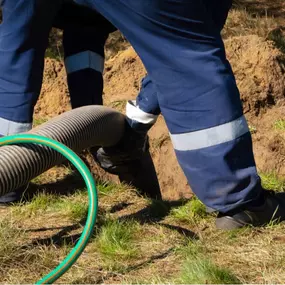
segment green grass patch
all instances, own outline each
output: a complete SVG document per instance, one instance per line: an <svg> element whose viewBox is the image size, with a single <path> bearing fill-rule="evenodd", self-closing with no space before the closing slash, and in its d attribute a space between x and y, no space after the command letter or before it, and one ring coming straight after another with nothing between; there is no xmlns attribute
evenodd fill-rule
<svg viewBox="0 0 285 285"><path fill-rule="evenodd" d="M103 183L98 183L97 186L97 190L99 194L103 195L107 195L112 194L116 192L117 193L122 192L127 190L129 186L127 185L122 184L118 184L107 182Z"/></svg>
<svg viewBox="0 0 285 285"><path fill-rule="evenodd" d="M192 200L187 203L187 204L176 209L171 210L170 216L174 219L181 222L194 223L196 223L200 221L205 218L206 218L207 214L206 211L206 207L201 201L196 198L193 198Z"/></svg>
<svg viewBox="0 0 285 285"><path fill-rule="evenodd" d="M209 260L205 258L203 259L192 257L188 257L182 265L182 270L179 277L178 282L182 284L241 284L237 277L233 274L227 269L218 267Z"/></svg>
<svg viewBox="0 0 285 285"><path fill-rule="evenodd" d="M285 180L278 177L276 173L261 173L260 175L262 182L263 189L264 188L268 190L273 190L277 192L283 192L285 189Z"/></svg>
<svg viewBox="0 0 285 285"><path fill-rule="evenodd" d="M234 242L240 238L241 237L249 234L252 230L251 228L247 227L244 228L236 229L226 231L223 233L229 241L233 241Z"/></svg>
<svg viewBox="0 0 285 285"><path fill-rule="evenodd" d="M39 193L33 198L31 202L25 205L22 205L16 206L14 210L20 212L20 214L28 215L32 215L42 213L46 211L56 203L57 203L59 198L55 195L48 194L44 193Z"/></svg>
<svg viewBox="0 0 285 285"><path fill-rule="evenodd" d="M226 268L222 268L214 264L209 257L205 254L204 250L199 243L190 243L186 246L179 249L181 252L184 259L181 266L181 270L178 277L175 281L175 283L184 284L239 284L241 283L235 275Z"/></svg>
<svg viewBox="0 0 285 285"><path fill-rule="evenodd" d="M63 213L62 214L62 215L74 221L80 221L86 218L88 213L88 201L87 190L83 190L85 191L79 191L73 195L69 197L65 198L60 198L52 207L55 211Z"/></svg>
<svg viewBox="0 0 285 285"><path fill-rule="evenodd" d="M275 120L274 127L276 130L280 130L284 131L285 129L285 120L277 120L276 122Z"/></svg>
<svg viewBox="0 0 285 285"><path fill-rule="evenodd" d="M14 213L26 217L47 213L57 213L60 215L74 221L79 221L86 218L88 211L88 199L86 190L81 190L72 195L67 197L63 197L52 194L40 193L35 196L30 203L25 204L14 207L13 210Z"/></svg>
<svg viewBox="0 0 285 285"><path fill-rule="evenodd" d="M49 120L46 118L34 118L33 123L33 127L36 127L43 124L47 122Z"/></svg>
<svg viewBox="0 0 285 285"><path fill-rule="evenodd" d="M136 257L139 253L138 249L135 242L135 238L138 234L139 226L137 222L133 221L128 221L108 220L101 228L99 232L98 236L94 244L95 249L100 252L103 257L108 260L113 260L113 262L127 260Z"/></svg>

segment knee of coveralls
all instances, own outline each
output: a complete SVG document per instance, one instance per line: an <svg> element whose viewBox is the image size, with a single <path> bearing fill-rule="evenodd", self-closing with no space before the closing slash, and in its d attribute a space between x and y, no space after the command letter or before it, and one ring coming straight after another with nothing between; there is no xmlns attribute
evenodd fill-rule
<svg viewBox="0 0 285 285"><path fill-rule="evenodd" d="M77 0L77 2L96 9L117 26L125 35L140 55L157 90L159 104L169 129L179 162L185 173L193 190L206 205L221 212L231 211L250 204L254 201L259 199L262 191L253 156L251 138L246 121L243 115L239 93L231 67L225 56L225 51L218 27L213 21L214 9L220 9L220 2L215 1L215 7L211 10L207 8L207 0L197 1L177 0L161 1L150 0L140 1L117 0L113 1L87 0Z"/></svg>
<svg viewBox="0 0 285 285"><path fill-rule="evenodd" d="M46 47L48 43L48 35L51 28L53 20L61 4L61 1L55 0L43 1L33 0L29 1L25 0L7 0L2 3L3 22L0 27L0 127L0 134L5 135L25 131L31 128L32 117L34 106L40 93L44 63L44 56Z"/></svg>
<svg viewBox="0 0 285 285"><path fill-rule="evenodd" d="M61 13L59 14L64 21L63 30L63 43L65 55L65 63L67 74L68 85L69 89L72 107L75 108L88 105L102 105L103 82L104 58L104 46L109 34L116 29L105 19L98 13L84 7L81 7L74 4L67 4L64 5Z"/></svg>

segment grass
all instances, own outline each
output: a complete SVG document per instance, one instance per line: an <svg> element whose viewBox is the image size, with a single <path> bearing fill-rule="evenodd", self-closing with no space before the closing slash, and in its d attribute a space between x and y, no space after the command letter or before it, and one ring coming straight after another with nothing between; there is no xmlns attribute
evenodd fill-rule
<svg viewBox="0 0 285 285"><path fill-rule="evenodd" d="M231 37L249 35L257 35L261 37L266 38L270 31L278 26L277 20L272 17L264 17L254 16L249 13L244 9L232 9L229 14L226 24L222 32L223 38L227 39Z"/></svg>
<svg viewBox="0 0 285 285"><path fill-rule="evenodd" d="M24 210L25 215L31 216L36 214L40 214L44 212L49 208L53 206L54 204L58 202L58 197L54 195L42 193L38 194L37 194L27 206L23 208L20 204L20 206L15 208L15 209L19 211L20 214L22 214L22 210Z"/></svg>
<svg viewBox="0 0 285 285"><path fill-rule="evenodd" d="M138 254L138 250L134 242L139 226L136 222L132 221L125 221L121 222L117 220L109 220L102 227L96 240L95 246L105 259L116 259L116 261L123 261L132 258L136 257Z"/></svg>
<svg viewBox="0 0 285 285"><path fill-rule="evenodd" d="M52 207L53 210L62 213L62 215L68 218L72 221L79 221L83 220L87 217L88 209L88 203L87 190L85 189L83 190L79 190L78 192L67 198L62 198L57 201Z"/></svg>
<svg viewBox="0 0 285 285"><path fill-rule="evenodd" d="M265 189L277 191L275 192L284 192L285 188L285 180L279 177L278 177L276 173L261 173L260 176L262 181L262 185Z"/></svg>
<svg viewBox="0 0 285 285"><path fill-rule="evenodd" d="M137 196L131 189L124 186L116 193L117 187L108 183L99 185L100 191L100 212L94 237L76 264L59 282L74 284L83 283L126 283L130 284L147 283L207 283L211 284L258 283L284 283L285 277L283 269L285 263L284 240L284 225L272 225L257 230L249 228L235 231L223 232L215 230L213 217L206 216L205 208L197 198L185 203L159 202L149 201ZM84 189L66 197L41 194L28 204L7 209L0 217L0 281L8 284L23 283L32 283L52 269L64 258L82 231L82 226L78 222L85 218L87 207L86 191ZM104 210L114 207L119 201L133 205L119 212L110 212ZM186 234L187 230L194 232L199 238L193 239ZM144 222L144 214L152 218L159 217L159 224L154 219ZM77 229L67 230L70 225L78 225ZM164 227L173 224L176 228ZM37 267L37 272L31 269ZM142 216L136 215L140 211Z"/></svg>
<svg viewBox="0 0 285 285"><path fill-rule="evenodd" d="M40 193L35 196L30 203L23 207L22 205L14 207L14 213L26 217L31 217L45 213L45 212L62 214L60 215L73 221L79 221L85 219L87 215L88 211L88 203L87 190L81 190L72 195L68 197L62 197L54 195L55 194Z"/></svg>
<svg viewBox="0 0 285 285"><path fill-rule="evenodd" d="M171 211L170 215L173 219L177 221L182 222L193 224L199 223L199 222L207 217L206 208L204 204L199 200L196 198L192 198L192 200L185 205Z"/></svg>
<svg viewBox="0 0 285 285"><path fill-rule="evenodd" d="M36 127L43 124L47 122L49 120L46 118L34 118L33 123L33 127Z"/></svg>
<svg viewBox="0 0 285 285"><path fill-rule="evenodd" d="M102 195L111 195L115 193L119 193L127 190L129 186L128 185L120 184L117 185L117 184L106 182L102 182L104 183L98 183L97 186L98 193Z"/></svg>
<svg viewBox="0 0 285 285"><path fill-rule="evenodd" d="M181 284L239 284L241 283L228 269L220 268L212 263L211 260L194 257L188 257L182 266L182 270L180 275L179 282Z"/></svg>
<svg viewBox="0 0 285 285"><path fill-rule="evenodd" d="M274 123L274 127L277 131L278 130L284 131L285 129L285 120L280 120L282 119L278 120Z"/></svg>
<svg viewBox="0 0 285 285"><path fill-rule="evenodd" d="M24 239L24 232L18 228L13 225L13 223L12 223L7 220L4 220L0 222L0 261L1 267L6 265L6 264L12 260L14 261L20 254L19 249L19 245L18 247L19 240Z"/></svg>
<svg viewBox="0 0 285 285"><path fill-rule="evenodd" d="M217 266L211 259L206 252L205 248L203 248L201 243L197 242L190 242L185 246L180 248L179 251L183 259L180 271L177 278L175 279L175 283L182 284L239 284L241 283L237 277L229 270L220 266Z"/></svg>

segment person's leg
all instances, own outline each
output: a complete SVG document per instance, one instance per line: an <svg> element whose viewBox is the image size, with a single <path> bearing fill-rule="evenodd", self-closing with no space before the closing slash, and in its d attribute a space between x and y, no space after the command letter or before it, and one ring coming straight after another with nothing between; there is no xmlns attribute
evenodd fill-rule
<svg viewBox="0 0 285 285"><path fill-rule="evenodd" d="M69 4L63 7L64 11L63 15L66 22L63 31L63 43L65 55L65 62L68 84L71 100L72 107L75 108L88 105L102 105L103 101L102 97L103 91L103 74L105 57L104 48L106 41L110 33L116 29L113 26L99 14L93 12L92 14L88 9ZM97 20L93 23L87 22L88 17L93 17L102 18L101 23ZM75 21L71 22L71 16L77 11Z"/></svg>
<svg viewBox="0 0 285 285"><path fill-rule="evenodd" d="M208 8L209 1L172 0L168 1L154 0L115 0L111 1L89 0L77 0L77 2L95 8L121 30L130 41L141 57L148 71L149 76L157 88L159 104L168 126L178 159L186 175L193 190L197 195L207 206L224 213L258 203L263 193L257 173L252 151L252 145L250 133L243 115L239 94L231 68L226 58L224 47L220 34L220 30L215 26L211 12ZM221 5L215 1L216 6Z"/></svg>
<svg viewBox="0 0 285 285"><path fill-rule="evenodd" d="M68 85L72 107L72 108L76 108L89 105L102 105L103 103L102 97L103 87L103 77L102 75L104 67L104 44L107 37L93 28L82 28L78 27L76 28L68 28L64 29L64 34L63 39L65 54L65 64L67 75Z"/></svg>
<svg viewBox="0 0 285 285"><path fill-rule="evenodd" d="M53 20L61 1L55 0L3 0L2 5L3 21L0 27L0 136L4 136L27 131L32 128L32 121L33 109L39 95L41 87L44 62L44 55L48 40L48 35L51 28ZM14 202L20 199L25 187L0 198L0 204L5 203Z"/></svg>
<svg viewBox="0 0 285 285"><path fill-rule="evenodd" d="M157 98L157 90L148 75L142 81L140 92L135 100L127 102L126 110L127 122L127 129L129 130L126 134L124 139L121 143L121 147L116 146L112 148L110 153L105 149L98 152L101 165L113 169L118 167L120 171L119 176L121 181L135 186L142 195L145 195L153 199L162 199L162 195L157 177L156 172L149 149L149 143L147 133L150 128L154 125L160 113L160 110ZM130 159L130 163L125 162ZM103 154L103 159L101 159Z"/></svg>
<svg viewBox="0 0 285 285"><path fill-rule="evenodd" d="M97 161L104 170L119 176L121 182L133 185L141 194L153 199L162 199L162 196L158 180L155 169L149 149L149 143L147 133L156 121L160 111L157 99L155 87L148 76L142 80L142 87L136 100L128 102L126 110L127 122L125 135L118 145L106 148L100 148L97 153Z"/></svg>
<svg viewBox="0 0 285 285"><path fill-rule="evenodd" d="M73 108L94 104L101 105L103 104L102 96L103 88L104 48L108 35L115 30L114 26L99 14L93 12L88 9L68 4L63 7L61 14L61 22L64 18L64 39L65 63L68 76L68 84ZM146 131L144 135L135 133L130 129L127 130L122 141L128 140L129 144L126 150L125 143L121 142L114 148L91 148L91 152L96 160L102 168L111 173L118 175L121 182L131 184L135 187L144 195L154 198L161 199L160 189L155 170L148 147L148 142L145 137ZM139 151L132 145L134 140L136 146L140 144ZM143 173L149 177L148 181L144 178ZM124 148L118 147L124 144Z"/></svg>

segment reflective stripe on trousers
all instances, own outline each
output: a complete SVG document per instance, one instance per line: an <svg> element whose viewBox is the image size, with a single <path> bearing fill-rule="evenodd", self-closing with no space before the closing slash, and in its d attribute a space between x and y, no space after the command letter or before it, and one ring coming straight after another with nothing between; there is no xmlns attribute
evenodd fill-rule
<svg viewBox="0 0 285 285"><path fill-rule="evenodd" d="M67 73L68 74L80 71L86 69L91 69L96 71L102 74L104 69L104 57L102 56L97 53L90 51L85 51L69 56L65 59L65 65Z"/></svg>
<svg viewBox="0 0 285 285"><path fill-rule="evenodd" d="M11 121L0 117L0 137L1 135L4 136L11 135L19 133L21 133L29 131L32 127L32 123L20 123Z"/></svg>

